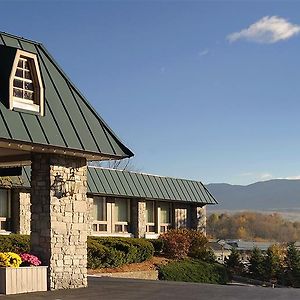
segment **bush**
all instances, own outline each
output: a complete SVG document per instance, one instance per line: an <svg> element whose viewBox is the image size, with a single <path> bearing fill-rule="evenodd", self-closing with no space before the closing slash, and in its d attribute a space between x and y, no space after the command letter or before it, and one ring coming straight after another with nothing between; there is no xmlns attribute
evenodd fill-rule
<svg viewBox="0 0 300 300"><path fill-rule="evenodd" d="M226 284L228 280L227 272L225 267L219 264L215 263L207 263L200 260L194 259L186 259L183 260L172 262L164 266L159 266L159 279L162 280L180 281L189 282L209 283L218 284Z"/></svg>
<svg viewBox="0 0 300 300"><path fill-rule="evenodd" d="M112 267L116 267L120 266L124 264L140 262L150 259L153 255L154 251L153 245L149 242L143 239L127 238L103 237L88 237L88 267L91 268Z"/></svg>
<svg viewBox="0 0 300 300"><path fill-rule="evenodd" d="M147 241L151 242L154 248L154 252L158 254L162 252L163 250L163 240L161 239L150 239Z"/></svg>
<svg viewBox="0 0 300 300"><path fill-rule="evenodd" d="M206 244L207 246L208 241L204 234L200 232L195 230L181 229L173 229L161 235L160 235L159 239L163 241L163 253L172 258L177 258L181 259L187 257L187 256L199 258L203 257L203 260L208 259L208 255L212 259L213 257L207 251Z"/></svg>
<svg viewBox="0 0 300 300"><path fill-rule="evenodd" d="M180 230L172 229L167 232L163 234L160 235L160 238L163 242L163 253L167 256L171 258L180 259L185 258L189 252L190 245L190 241L188 235L184 232Z"/></svg>
<svg viewBox="0 0 300 300"><path fill-rule="evenodd" d="M29 252L30 250L30 237L27 235L13 234L9 234L11 235L0 235L0 252L14 252L20 254L20 253Z"/></svg>

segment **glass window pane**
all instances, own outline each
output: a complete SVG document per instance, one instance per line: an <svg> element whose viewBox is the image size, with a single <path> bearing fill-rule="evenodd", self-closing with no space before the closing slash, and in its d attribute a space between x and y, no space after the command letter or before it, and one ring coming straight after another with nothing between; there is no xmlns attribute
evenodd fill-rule
<svg viewBox="0 0 300 300"><path fill-rule="evenodd" d="M160 222L163 223L170 223L170 207L169 203L161 203L160 206Z"/></svg>
<svg viewBox="0 0 300 300"><path fill-rule="evenodd" d="M8 191L5 189L0 189L0 217L7 217L9 216L8 211Z"/></svg>
<svg viewBox="0 0 300 300"><path fill-rule="evenodd" d="M33 94L34 93L25 91L24 94L24 99L31 100L33 100Z"/></svg>
<svg viewBox="0 0 300 300"><path fill-rule="evenodd" d="M153 220L155 219L154 214L154 201L146 201L146 223L152 223L156 222Z"/></svg>
<svg viewBox="0 0 300 300"><path fill-rule="evenodd" d="M22 78L23 78L23 70L18 68L17 68L16 72L16 76Z"/></svg>
<svg viewBox="0 0 300 300"><path fill-rule="evenodd" d="M127 199L115 199L115 210L114 208L115 216L115 220L121 222L128 222L128 210Z"/></svg>
<svg viewBox="0 0 300 300"><path fill-rule="evenodd" d="M31 80L32 80L31 76L30 71L25 71L25 78Z"/></svg>
<svg viewBox="0 0 300 300"><path fill-rule="evenodd" d="M13 90L13 95L14 97L23 98L23 91L15 88Z"/></svg>
<svg viewBox="0 0 300 300"><path fill-rule="evenodd" d="M23 81L22 80L14 79L13 84L14 87L23 88Z"/></svg>
<svg viewBox="0 0 300 300"><path fill-rule="evenodd" d="M93 216L95 220L100 221L106 221L106 200L101 197L94 197L93 200Z"/></svg>
<svg viewBox="0 0 300 300"><path fill-rule="evenodd" d="M33 91L33 84L29 82L25 82L25 89L31 91Z"/></svg>
<svg viewBox="0 0 300 300"><path fill-rule="evenodd" d="M23 68L23 60L19 60L18 63L18 65L17 66L21 68Z"/></svg>

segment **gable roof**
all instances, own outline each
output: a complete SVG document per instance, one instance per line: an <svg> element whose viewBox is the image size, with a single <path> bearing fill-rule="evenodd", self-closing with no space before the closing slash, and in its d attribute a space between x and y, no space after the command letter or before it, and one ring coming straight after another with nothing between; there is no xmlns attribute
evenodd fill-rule
<svg viewBox="0 0 300 300"><path fill-rule="evenodd" d="M130 198L141 198L147 200L153 200L172 201L192 203L211 204L218 204L214 197L201 182L197 181L152 175L141 173L94 167L89 166L87 175L88 193L96 195ZM31 170L29 166L27 166L22 168L22 173L21 180L15 180L12 182L18 182L22 184L13 184L14 186L30 188L30 182Z"/></svg>
<svg viewBox="0 0 300 300"><path fill-rule="evenodd" d="M18 142L30 145L39 145L71 150L81 153L89 154L88 158L97 158L106 157L119 159L133 156L133 153L126 147L92 107L80 92L61 69L42 44L2 32L0 32L0 43L2 49L6 49L1 53L0 62L1 66L0 71L0 80L4 81L11 69L11 62L17 48L26 51L36 54L38 59L45 90L45 115L42 116L25 112L9 110L6 106L8 94L7 90L2 88L0 92L0 140Z"/></svg>

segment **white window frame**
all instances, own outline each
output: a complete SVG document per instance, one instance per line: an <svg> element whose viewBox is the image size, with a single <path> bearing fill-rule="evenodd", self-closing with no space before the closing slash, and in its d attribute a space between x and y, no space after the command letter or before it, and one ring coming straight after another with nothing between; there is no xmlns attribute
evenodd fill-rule
<svg viewBox="0 0 300 300"><path fill-rule="evenodd" d="M5 190L7 193L7 216L5 217L0 217L0 234L5 234L10 233L11 227L11 223L10 225L9 223L11 222L11 190L9 189L4 188L0 188L1 190ZM9 226L7 225L9 224Z"/></svg>
<svg viewBox="0 0 300 300"><path fill-rule="evenodd" d="M156 213L157 215L156 210L157 210L156 206L157 206L155 201L151 200L147 200L146 203L146 207L147 205L147 203L151 203L152 206L153 204L153 218L154 222L146 222L146 233L151 234L155 234L157 232L156 223L155 225L156 217ZM149 229L152 228L150 227L154 228L154 231ZM146 209L146 214L148 214L147 210Z"/></svg>
<svg viewBox="0 0 300 300"><path fill-rule="evenodd" d="M9 80L9 107L11 110L18 109L26 110L32 112L38 113L42 116L44 116L44 91L42 79L38 61L36 54L35 54L18 49L16 53L12 69ZM15 76L18 65L18 63L21 58L22 57L26 58L32 62L31 71L32 81L35 100L28 100L13 96L14 84L13 86L14 79L19 79ZM24 81L24 77L20 79Z"/></svg>
<svg viewBox="0 0 300 300"><path fill-rule="evenodd" d="M124 198L113 198L101 197L105 199L106 217L106 221L99 221L94 219L92 225L92 231L93 235L117 236L131 236L131 233L129 232L130 220L130 199ZM115 220L115 201L116 199L120 199L123 201L127 201L127 211L128 221L119 221ZM100 228L99 224L105 224L107 225L106 229L108 230L104 231L99 230ZM121 227L121 231L116 231L115 229L116 225L122 226Z"/></svg>
<svg viewBox="0 0 300 300"><path fill-rule="evenodd" d="M106 197L95 196L94 198L93 196L93 206L95 206L95 204L94 199L97 198L104 203L101 204L103 205L105 218L107 220L97 220L94 218L92 226L93 230L93 232L97 232L98 233L103 232L107 232L109 228L107 203L106 198ZM106 230L101 230L102 225L106 225Z"/></svg>
<svg viewBox="0 0 300 300"><path fill-rule="evenodd" d="M171 228L172 224L172 204L170 202L160 202L158 203L157 214L157 221L158 233L164 233L168 231ZM161 215L161 204L165 204L167 203L169 206L169 218L170 222L168 223L162 223L160 219ZM160 229L163 228L163 230Z"/></svg>

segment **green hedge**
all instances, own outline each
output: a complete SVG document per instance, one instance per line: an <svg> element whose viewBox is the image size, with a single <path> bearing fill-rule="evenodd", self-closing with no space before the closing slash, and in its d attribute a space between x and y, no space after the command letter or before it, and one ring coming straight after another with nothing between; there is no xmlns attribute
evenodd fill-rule
<svg viewBox="0 0 300 300"><path fill-rule="evenodd" d="M110 267L117 267L125 264L141 262L150 259L154 253L154 249L152 244L146 240L142 239L130 238L102 237L88 237L88 267L93 269L97 268Z"/></svg>
<svg viewBox="0 0 300 300"><path fill-rule="evenodd" d="M14 252L18 253L29 252L30 248L30 236L26 235L12 234L8 235L0 235L0 252Z"/></svg>
<svg viewBox="0 0 300 300"><path fill-rule="evenodd" d="M100 237L88 237L87 247L88 251L88 268L117 267L129 263L141 262L149 259L153 256L154 248L150 242L144 239L130 238ZM30 237L26 235L12 234L8 235L0 235L0 252L12 252L21 253L30 251Z"/></svg>
<svg viewBox="0 0 300 300"><path fill-rule="evenodd" d="M217 284L226 284L228 280L228 276L225 267L217 263L207 263L200 260L194 259L186 259L169 263L169 264L159 267L159 279L162 280L178 281L189 282L210 283Z"/></svg>

